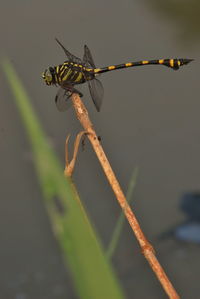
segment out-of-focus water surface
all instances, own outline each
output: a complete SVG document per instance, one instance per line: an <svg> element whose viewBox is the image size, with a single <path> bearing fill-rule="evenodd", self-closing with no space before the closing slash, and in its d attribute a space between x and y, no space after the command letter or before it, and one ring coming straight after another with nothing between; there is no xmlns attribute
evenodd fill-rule
<svg viewBox="0 0 200 299"><path fill-rule="evenodd" d="M47 66L61 64L66 57L53 38L58 37L68 49L78 56L82 56L84 43L88 45L92 52L97 66L103 66L143 59L169 58L173 57L194 58L194 62L176 72L160 66L154 66L118 71L102 75L101 79L105 90L104 102L100 113L96 112L88 93L87 87L83 87L85 103L112 165L125 191L134 166L139 168L139 177L134 195L133 206L143 229L157 251L158 256L182 298L198 298L199 290L200 247L192 244L180 243L173 239L158 242L157 235L183 218L181 212L177 209L179 197L185 192L199 191L200 171L199 155L200 151L199 90L199 65L200 7L198 1L167 1L168 5L161 1L80 1L0 1L0 30L1 42L0 53L1 61L6 55L12 61L30 96L44 128L60 158L64 163L64 146L66 134L70 133L74 136L81 129L72 109L65 113L58 113L54 103L56 88L45 86L41 78L41 73ZM69 272L65 269L59 249L53 236L34 169L29 145L21 121L5 79L1 71L0 88L1 92L0 109L0 158L1 162L0 215L0 298L32 299L76 298ZM96 158L88 143L85 151L80 153L74 176L80 195L97 230L106 248L120 210ZM130 228L126 224L113 263L128 298L167 298L142 255Z"/></svg>

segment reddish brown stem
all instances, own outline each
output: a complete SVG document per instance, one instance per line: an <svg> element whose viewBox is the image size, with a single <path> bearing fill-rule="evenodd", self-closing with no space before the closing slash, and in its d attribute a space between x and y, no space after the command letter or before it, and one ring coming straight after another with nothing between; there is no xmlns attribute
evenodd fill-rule
<svg viewBox="0 0 200 299"><path fill-rule="evenodd" d="M163 269L156 258L154 250L151 244L149 243L141 229L139 224L125 197L117 179L106 156L100 143L97 135L89 118L87 110L84 105L80 98L78 94L73 94L72 99L73 105L78 119L82 125L84 129L87 134L87 136L90 141L103 169L106 176L120 205L140 245L143 253L157 277L169 298L174 299L180 298L179 296L169 280Z"/></svg>

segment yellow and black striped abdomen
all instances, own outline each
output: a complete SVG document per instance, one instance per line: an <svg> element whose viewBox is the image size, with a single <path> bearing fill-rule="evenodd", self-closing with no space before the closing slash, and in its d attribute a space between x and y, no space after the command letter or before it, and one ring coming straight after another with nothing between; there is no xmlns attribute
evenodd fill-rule
<svg viewBox="0 0 200 299"><path fill-rule="evenodd" d="M175 70L178 70L180 66L187 64L193 60L194 59L184 59L180 58L182 59L167 59L149 60L145 60L133 62L130 62L122 64L116 65L112 65L107 67L101 68L97 68L93 70L94 72L94 73L98 74L114 70L126 68L131 67L141 66L148 65L163 65L171 68ZM90 70L89 68L88 70Z"/></svg>

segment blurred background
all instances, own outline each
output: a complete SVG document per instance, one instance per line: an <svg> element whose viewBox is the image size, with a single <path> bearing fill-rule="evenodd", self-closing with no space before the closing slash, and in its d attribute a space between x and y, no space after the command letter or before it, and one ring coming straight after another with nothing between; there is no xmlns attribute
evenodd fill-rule
<svg viewBox="0 0 200 299"><path fill-rule="evenodd" d="M199 280L200 256L200 246L194 242L182 242L171 235L167 238L157 237L184 219L184 215L179 208L179 200L185 192L199 192L200 174L199 156L200 150L199 109L199 70L200 6L198 0L188 1L131 0L119 1L63 1L20 1L2 0L0 4L0 27L1 43L0 52L1 62L6 56L11 60L27 90L49 140L62 161L64 169L64 146L66 135L71 133L73 138L81 128L72 109L64 113L58 112L54 102L57 87L46 87L41 78L41 73L49 66L60 64L65 60L64 54L55 41L55 36L75 55L82 57L84 43L90 48L97 66L101 67L114 64L144 59L173 58L194 58L195 61L176 72L161 66L150 66L107 73L101 76L105 91L101 112L97 113L89 95L87 87L83 85L84 101L97 132L101 137L103 146L125 193L134 167L139 167L139 173L132 203L133 208L146 235L155 248L159 259L182 298L198 298L200 290ZM1 69L0 76L1 99L0 104L0 163L1 167L0 210L0 299L52 299L77 298L68 269L64 266L61 253L53 235L34 168L30 147L12 95ZM79 153L74 178L81 198L105 248L108 246L120 209L90 146L86 141L85 151ZM113 262L114 267L121 282L127 298L167 298L140 251L139 247L128 225L126 223Z"/></svg>

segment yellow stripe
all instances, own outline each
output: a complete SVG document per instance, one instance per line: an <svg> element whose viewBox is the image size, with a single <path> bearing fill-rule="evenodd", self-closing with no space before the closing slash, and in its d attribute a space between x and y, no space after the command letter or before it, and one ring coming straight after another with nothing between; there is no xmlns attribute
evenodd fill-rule
<svg viewBox="0 0 200 299"><path fill-rule="evenodd" d="M56 83L60 84L58 83L60 83L60 78L56 72L55 79Z"/></svg>
<svg viewBox="0 0 200 299"><path fill-rule="evenodd" d="M60 72L61 71L65 68L64 64L62 64L60 68Z"/></svg>
<svg viewBox="0 0 200 299"><path fill-rule="evenodd" d="M143 62L142 60L142 64L148 64L150 62L148 60L144 60Z"/></svg>
<svg viewBox="0 0 200 299"><path fill-rule="evenodd" d="M125 66L128 67L132 66L134 64L132 63L126 63Z"/></svg>
<svg viewBox="0 0 200 299"><path fill-rule="evenodd" d="M69 67L64 66L63 70L60 69L61 71L59 75L62 76L64 73L68 68Z"/></svg>
<svg viewBox="0 0 200 299"><path fill-rule="evenodd" d="M113 66L109 66L108 68L109 70L113 70L117 67Z"/></svg>
<svg viewBox="0 0 200 299"><path fill-rule="evenodd" d="M159 64L163 64L164 63L164 59L160 59L159 62Z"/></svg>
<svg viewBox="0 0 200 299"><path fill-rule="evenodd" d="M60 69L58 65L56 68L57 75L59 73L59 69Z"/></svg>
<svg viewBox="0 0 200 299"><path fill-rule="evenodd" d="M71 79L71 80L75 81L73 79L76 75L78 72L79 71L74 71L74 73Z"/></svg>
<svg viewBox="0 0 200 299"><path fill-rule="evenodd" d="M68 80L67 79L68 77L71 73L72 72L70 68L67 73L63 78L62 81Z"/></svg>
<svg viewBox="0 0 200 299"><path fill-rule="evenodd" d="M174 67L174 59L170 59L169 63L171 67Z"/></svg>
<svg viewBox="0 0 200 299"><path fill-rule="evenodd" d="M59 74L58 76L60 69L60 67L58 66L56 66L56 76L55 77L58 84L60 83L60 79L61 81Z"/></svg>
<svg viewBox="0 0 200 299"><path fill-rule="evenodd" d="M180 60L177 61L179 68L181 65L181 64Z"/></svg>
<svg viewBox="0 0 200 299"><path fill-rule="evenodd" d="M86 69L88 71L92 71L92 70L95 72L93 73L98 73L101 69L100 68L96 68L96 69L93 70L94 69Z"/></svg>
<svg viewBox="0 0 200 299"><path fill-rule="evenodd" d="M75 81L73 82L79 82L82 78L83 75L80 71L79 74Z"/></svg>

